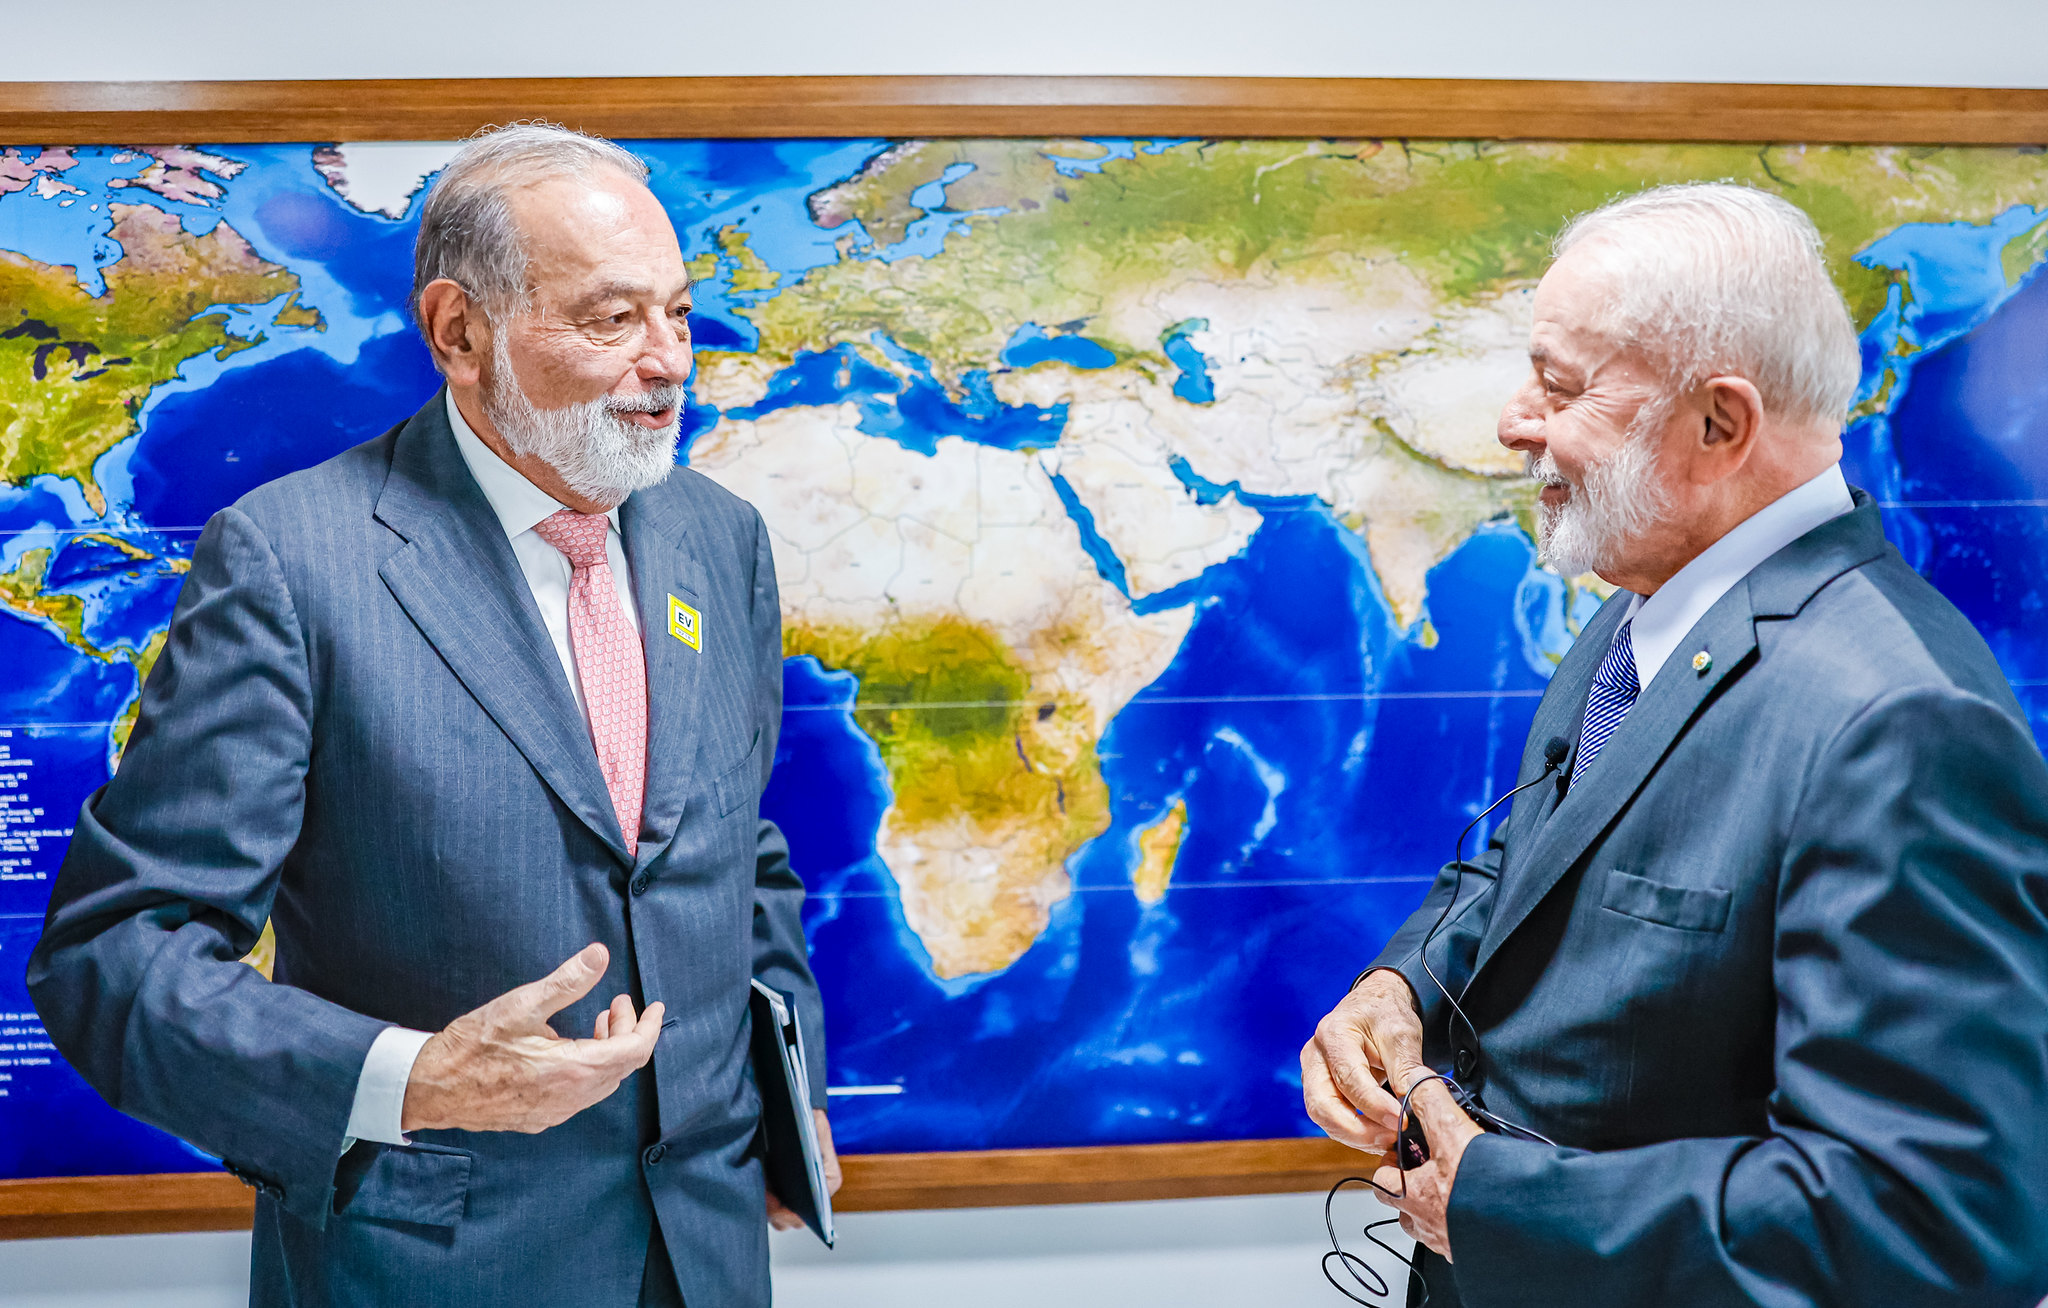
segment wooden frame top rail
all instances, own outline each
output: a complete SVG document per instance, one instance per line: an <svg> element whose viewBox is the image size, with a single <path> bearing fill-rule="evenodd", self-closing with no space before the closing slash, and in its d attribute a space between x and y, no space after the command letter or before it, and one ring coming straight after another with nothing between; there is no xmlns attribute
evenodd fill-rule
<svg viewBox="0 0 2048 1308"><path fill-rule="evenodd" d="M1379 1162L1321 1137L1161 1145L844 1156L845 1184L834 1205L842 1212L1074 1203L1321 1190L1345 1175L1366 1175ZM0 1240L92 1235L247 1229L253 1217L253 1191L221 1172L0 1181Z"/></svg>
<svg viewBox="0 0 2048 1308"><path fill-rule="evenodd" d="M1293 136L1837 142L1912 144L2048 144L2048 90L1958 88L1416 79L1114 77L822 76L583 79L560 78L0 83L0 141L21 144L410 140L456 139L488 124L537 116L617 137L1194 136Z"/></svg>

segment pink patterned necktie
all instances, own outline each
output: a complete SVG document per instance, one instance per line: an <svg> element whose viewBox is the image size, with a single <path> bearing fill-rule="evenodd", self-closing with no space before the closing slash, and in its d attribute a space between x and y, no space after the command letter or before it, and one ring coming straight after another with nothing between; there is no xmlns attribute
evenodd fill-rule
<svg viewBox="0 0 2048 1308"><path fill-rule="evenodd" d="M630 857L637 858L637 839L644 794L648 715L644 653L639 637L623 610L607 555L608 517L564 509L535 525L535 533L567 557L572 566L568 606L571 641L593 742Z"/></svg>

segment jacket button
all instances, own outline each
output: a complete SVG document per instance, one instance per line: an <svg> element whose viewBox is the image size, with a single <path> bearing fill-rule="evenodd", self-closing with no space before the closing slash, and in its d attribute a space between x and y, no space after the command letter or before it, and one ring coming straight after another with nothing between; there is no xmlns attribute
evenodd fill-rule
<svg viewBox="0 0 2048 1308"><path fill-rule="evenodd" d="M646 1150L644 1156L645 1163L649 1166L659 1164L666 1155L666 1145L657 1142Z"/></svg>
<svg viewBox="0 0 2048 1308"><path fill-rule="evenodd" d="M649 880L645 873L634 876L630 884L630 891L635 897L644 894L648 887Z"/></svg>

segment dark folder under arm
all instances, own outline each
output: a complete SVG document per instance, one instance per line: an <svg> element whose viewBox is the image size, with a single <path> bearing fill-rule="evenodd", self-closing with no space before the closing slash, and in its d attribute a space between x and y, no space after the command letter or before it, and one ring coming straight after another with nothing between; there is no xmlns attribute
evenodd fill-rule
<svg viewBox="0 0 2048 1308"><path fill-rule="evenodd" d="M754 978L751 997L753 1059L762 1106L762 1127L767 1185L784 1205L800 1216L829 1248L834 1244L833 1215L816 1128L809 1101L809 1083L795 1005L789 997Z"/></svg>

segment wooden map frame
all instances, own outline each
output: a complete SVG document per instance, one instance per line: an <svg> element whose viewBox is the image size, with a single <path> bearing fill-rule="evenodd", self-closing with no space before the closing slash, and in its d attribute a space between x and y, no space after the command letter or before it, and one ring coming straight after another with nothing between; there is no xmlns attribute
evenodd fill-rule
<svg viewBox="0 0 2048 1308"><path fill-rule="evenodd" d="M536 116L617 138L1102 136L1387 137L2048 146L2048 90L1956 88L1399 79L1115 77L832 77L0 83L0 144L125 144L458 139L486 125ZM840 1210L862 1211L1107 1201L1314 1190L1376 1162L1323 1138L1183 1144L846 1156ZM247 1228L254 1194L223 1173L0 1180L0 1239Z"/></svg>
<svg viewBox="0 0 2048 1308"><path fill-rule="evenodd" d="M1964 88L1396 79L1127 77L826 77L506 79L40 83L0 83L0 142L122 145L139 141L234 142L458 139L486 124L536 116L615 137L1063 136L1383 137L2017 145L2048 144L2048 91Z"/></svg>

